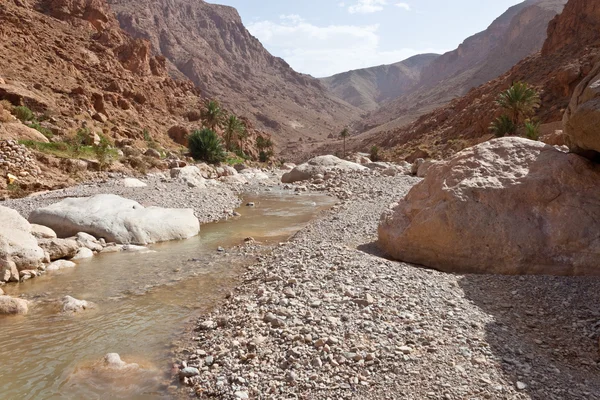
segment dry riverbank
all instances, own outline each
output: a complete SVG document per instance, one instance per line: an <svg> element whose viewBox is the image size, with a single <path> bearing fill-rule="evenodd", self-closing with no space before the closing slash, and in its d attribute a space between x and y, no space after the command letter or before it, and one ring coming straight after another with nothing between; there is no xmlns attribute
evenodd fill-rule
<svg viewBox="0 0 600 400"><path fill-rule="evenodd" d="M189 393L203 398L394 399L596 399L600 398L598 339L600 332L600 278L478 276L446 274L383 259L374 244L379 216L385 207L407 192L418 180L405 176L389 177L373 176L367 179L360 174L343 179L340 188L349 200L314 222L248 269L242 285L217 310L198 321L197 329L179 356L193 376L197 367L199 375L185 379Z"/></svg>

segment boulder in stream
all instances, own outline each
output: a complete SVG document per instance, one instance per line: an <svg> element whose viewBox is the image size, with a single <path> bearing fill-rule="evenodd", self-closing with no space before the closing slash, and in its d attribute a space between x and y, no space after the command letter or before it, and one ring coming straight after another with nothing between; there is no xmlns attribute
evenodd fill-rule
<svg viewBox="0 0 600 400"><path fill-rule="evenodd" d="M76 313L90 309L95 307L94 303L88 302L84 300L79 300L74 298L70 296L65 296L62 300L61 304L63 313Z"/></svg>
<svg viewBox="0 0 600 400"><path fill-rule="evenodd" d="M200 230L200 224L192 209L170 209L155 207L144 207L135 201L111 194L103 194L84 198L69 198L55 204L33 211L29 221L51 227L61 237L70 237L80 232L84 232L106 241L124 244L146 245L152 243L174 240L186 239L197 235Z"/></svg>
<svg viewBox="0 0 600 400"><path fill-rule="evenodd" d="M4 295L0 295L0 315L24 315L28 313L28 301L23 299L15 298L8 296Z"/></svg>
<svg viewBox="0 0 600 400"><path fill-rule="evenodd" d="M36 269L40 267L45 258L44 250L38 246L37 240L33 235L30 223L20 215L17 211L4 207L0 206L0 281L19 281L19 271Z"/></svg>

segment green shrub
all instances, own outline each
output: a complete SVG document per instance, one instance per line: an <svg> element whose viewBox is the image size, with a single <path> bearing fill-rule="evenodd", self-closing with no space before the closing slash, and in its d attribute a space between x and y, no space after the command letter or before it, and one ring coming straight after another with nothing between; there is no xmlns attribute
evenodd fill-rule
<svg viewBox="0 0 600 400"><path fill-rule="evenodd" d="M526 121L524 125L525 132L525 136L530 139L533 140L539 140L540 134L540 122Z"/></svg>
<svg viewBox="0 0 600 400"><path fill-rule="evenodd" d="M104 135L100 135L100 143L96 146L94 146L94 150L97 160L99 161L101 170L105 169L111 163L112 159L112 152L111 145L108 139Z"/></svg>
<svg viewBox="0 0 600 400"><path fill-rule="evenodd" d="M376 162L381 160L379 153L379 147L375 145L373 145L370 150L370 157L371 161Z"/></svg>
<svg viewBox="0 0 600 400"><path fill-rule="evenodd" d="M197 130L193 131L188 138L188 145L191 155L194 159L207 162L213 164L215 164L226 160L225 152L221 141L216 132L210 129L205 128L199 131Z"/></svg>
<svg viewBox="0 0 600 400"><path fill-rule="evenodd" d="M54 136L53 131L49 129L41 126L39 122L31 122L26 125L36 130L42 134L47 138L49 139L53 137Z"/></svg>
<svg viewBox="0 0 600 400"><path fill-rule="evenodd" d="M24 122L34 120L35 117L33 113L28 107L22 106L18 106L13 108L13 112L15 116L15 117Z"/></svg>
<svg viewBox="0 0 600 400"><path fill-rule="evenodd" d="M489 128L495 135L497 137L503 137L507 135L511 135L516 133L517 127L516 125L510 117L506 115L502 115L492 122Z"/></svg>

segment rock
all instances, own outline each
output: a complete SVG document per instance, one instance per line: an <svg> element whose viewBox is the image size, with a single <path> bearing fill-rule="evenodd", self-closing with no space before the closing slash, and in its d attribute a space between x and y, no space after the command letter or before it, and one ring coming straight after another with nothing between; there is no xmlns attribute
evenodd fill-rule
<svg viewBox="0 0 600 400"><path fill-rule="evenodd" d="M109 353L104 357L103 362L104 367L110 369L114 370L131 369L138 369L140 365L133 363L126 363L121 359L119 354L115 353Z"/></svg>
<svg viewBox="0 0 600 400"><path fill-rule="evenodd" d="M29 302L25 300L11 297L4 295L0 295L0 315L26 315L28 312L28 308Z"/></svg>
<svg viewBox="0 0 600 400"><path fill-rule="evenodd" d="M239 175L229 176L224 176L219 179L223 183L235 185L235 184L242 185L248 184L248 180L243 175L237 174Z"/></svg>
<svg viewBox="0 0 600 400"><path fill-rule="evenodd" d="M37 130L25 125L18 121L13 122L1 124L0 127L0 137L3 139L26 140L32 140L38 142L48 143L49 139Z"/></svg>
<svg viewBox="0 0 600 400"><path fill-rule="evenodd" d="M206 188L206 180L203 176L201 171L198 167L194 166L188 166L181 168L175 168L171 169L170 174L171 178L176 179L186 184L190 187L197 188Z"/></svg>
<svg viewBox="0 0 600 400"><path fill-rule="evenodd" d="M69 198L47 207L33 211L30 216L30 221L50 227L55 230L59 237L69 237L82 231L109 242L143 245L162 241L186 239L198 235L200 228L199 222L192 209L170 209L155 207L146 208L134 201L110 194L103 194L84 198Z"/></svg>
<svg viewBox="0 0 600 400"><path fill-rule="evenodd" d="M77 266L77 264L71 261L65 260L58 260L53 262L48 266L46 267L46 271L55 271L63 269L73 268Z"/></svg>
<svg viewBox="0 0 600 400"><path fill-rule="evenodd" d="M80 246L87 248L95 252L102 252L103 248L102 244L95 238L91 235L84 232L79 232L75 237Z"/></svg>
<svg viewBox="0 0 600 400"><path fill-rule="evenodd" d="M325 176L328 172L335 171L347 172L354 171L364 171L369 169L353 162L343 160L331 155L326 155L313 158L307 162L296 167L291 171L284 174L282 178L282 183L291 183L299 181L309 180L319 174Z"/></svg>
<svg viewBox="0 0 600 400"><path fill-rule="evenodd" d="M36 269L41 266L45 258L44 250L40 248L36 239L33 235L30 223L20 215L17 211L1 206L0 207L0 281L18 281L19 278L18 271L25 270Z"/></svg>
<svg viewBox="0 0 600 400"><path fill-rule="evenodd" d="M396 259L435 268L446 272L571 275L600 275L597 259L600 249L595 221L600 220L600 209L594 199L600 198L600 167L575 154L566 154L542 143L520 138L504 138L493 140L462 151L449 160L432 166L424 181L418 184L391 210L384 212L379 225L379 243L381 248Z"/></svg>
<svg viewBox="0 0 600 400"><path fill-rule="evenodd" d="M430 160L426 160L419 166L416 173L417 177L424 178L431 167L437 163L437 161Z"/></svg>
<svg viewBox="0 0 600 400"><path fill-rule="evenodd" d="M413 164L412 165L411 170L411 174L416 176L418 173L419 168L424 164L425 160L422 158L417 158Z"/></svg>
<svg viewBox="0 0 600 400"><path fill-rule="evenodd" d="M390 176L392 177L398 175L399 172L397 168L393 167L391 167L381 171L382 175L386 176Z"/></svg>
<svg viewBox="0 0 600 400"><path fill-rule="evenodd" d="M34 237L38 239L51 239L58 238L56 234L52 229L45 226L35 224L31 224L31 232Z"/></svg>
<svg viewBox="0 0 600 400"><path fill-rule="evenodd" d="M186 367L179 371L179 374L180 378L188 378L196 376L198 376L200 373L198 369L193 367Z"/></svg>
<svg viewBox="0 0 600 400"><path fill-rule="evenodd" d="M389 168L391 166L387 163L383 162L372 162L364 165L371 170L376 170L383 171Z"/></svg>
<svg viewBox="0 0 600 400"><path fill-rule="evenodd" d="M120 183L123 187L132 188L140 188L147 187L147 184L135 178L125 178L120 181Z"/></svg>
<svg viewBox="0 0 600 400"><path fill-rule="evenodd" d="M92 119L101 123L105 123L108 121L108 117L105 114L101 113L96 113L92 115Z"/></svg>
<svg viewBox="0 0 600 400"><path fill-rule="evenodd" d="M564 115L563 123L565 132L569 139L570 148L574 152L590 158L600 158L600 63L598 63L590 74L576 87L571 101Z"/></svg>
<svg viewBox="0 0 600 400"><path fill-rule="evenodd" d="M51 261L62 259L70 259L76 255L80 247L76 240L72 239L65 239L55 238L53 239L39 239L38 243L41 248L49 254Z"/></svg>
<svg viewBox="0 0 600 400"><path fill-rule="evenodd" d="M77 252L71 259L74 260L80 260L92 258L94 255L93 251L88 248L84 247L81 247Z"/></svg>
<svg viewBox="0 0 600 400"><path fill-rule="evenodd" d="M144 154L145 156L150 157L156 159L161 159L161 155L159 151L154 149L147 149L145 153Z"/></svg>
<svg viewBox="0 0 600 400"><path fill-rule="evenodd" d="M65 296L62 300L62 313L76 313L92 308L94 308L94 304L83 300L78 300L70 296Z"/></svg>
<svg viewBox="0 0 600 400"><path fill-rule="evenodd" d="M170 138L176 143L186 147L188 146L188 139L189 133L188 129L182 126L174 126L169 129L167 133Z"/></svg>

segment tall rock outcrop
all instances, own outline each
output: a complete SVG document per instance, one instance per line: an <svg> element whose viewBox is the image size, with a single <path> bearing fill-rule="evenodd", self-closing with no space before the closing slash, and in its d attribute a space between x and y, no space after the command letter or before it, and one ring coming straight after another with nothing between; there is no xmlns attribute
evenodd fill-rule
<svg viewBox="0 0 600 400"><path fill-rule="evenodd" d="M109 0L110 5L116 12L122 28L134 36L149 40L155 52L163 54L170 62L171 73L176 76L185 76L199 86L207 97L214 97L237 113L251 117L254 123L274 134L273 138L279 143L298 138L318 139L338 130L341 126L357 117L358 110L330 95L317 79L296 72L282 59L273 56L245 28L236 10L230 7L189 0Z"/></svg>

